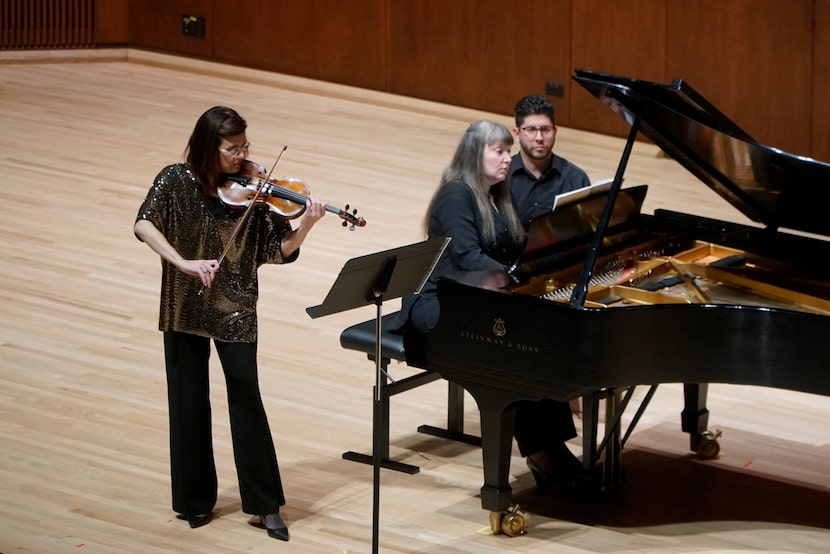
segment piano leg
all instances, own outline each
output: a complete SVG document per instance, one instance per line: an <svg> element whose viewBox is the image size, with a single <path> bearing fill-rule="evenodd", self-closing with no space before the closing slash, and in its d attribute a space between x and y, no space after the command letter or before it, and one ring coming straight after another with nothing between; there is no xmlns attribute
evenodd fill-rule
<svg viewBox="0 0 830 554"><path fill-rule="evenodd" d="M509 483L509 475L515 417L515 408L511 407L504 410L480 407L483 464L484 470L484 484L481 489L482 507L493 512L500 512L508 509L511 503L512 489Z"/></svg>
<svg viewBox="0 0 830 554"><path fill-rule="evenodd" d="M469 383L460 383L475 399L480 412L480 417L484 479L484 484L481 489L482 508L495 512L503 512L511 507L512 489L509 483L509 476L515 419L515 405L509 404L517 398L514 393L495 394L493 389Z"/></svg>
<svg viewBox="0 0 830 554"><path fill-rule="evenodd" d="M621 432L618 411L624 408L620 404L621 393L617 388L599 390L582 397L583 403L583 474L577 480L577 487L604 491L619 487L626 482L621 462ZM600 403L603 399L605 403L605 436L600 438L598 430Z"/></svg>
<svg viewBox="0 0 830 554"><path fill-rule="evenodd" d="M619 411L623 409L620 404L621 394L620 389L609 389L606 399L606 434L605 453L601 479L601 490L605 490L618 487L625 482L622 471L621 454L621 424L619 420Z"/></svg>
<svg viewBox="0 0 830 554"><path fill-rule="evenodd" d="M598 460L598 435L599 405L599 395L596 393L584 395L582 403L583 407L583 469L586 475L590 475L595 471Z"/></svg>
<svg viewBox="0 0 830 554"><path fill-rule="evenodd" d="M709 412L706 406L708 391L708 383L684 383L684 408L681 414L682 431L690 434L690 449L695 452L699 451L702 436L707 429Z"/></svg>

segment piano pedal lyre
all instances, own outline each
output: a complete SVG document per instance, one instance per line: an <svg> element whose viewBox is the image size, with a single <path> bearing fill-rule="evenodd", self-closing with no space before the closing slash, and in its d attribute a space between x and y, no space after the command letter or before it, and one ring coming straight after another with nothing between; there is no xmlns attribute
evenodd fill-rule
<svg viewBox="0 0 830 554"><path fill-rule="evenodd" d="M513 505L505 512L490 512L489 518L491 531L495 534L504 534L510 537L520 536L526 533L526 514L518 510L520 505Z"/></svg>
<svg viewBox="0 0 830 554"><path fill-rule="evenodd" d="M717 457L720 451L720 448L718 440L723 433L719 430L715 432L706 430L702 433L698 444L697 453L698 457L702 459L713 459Z"/></svg>

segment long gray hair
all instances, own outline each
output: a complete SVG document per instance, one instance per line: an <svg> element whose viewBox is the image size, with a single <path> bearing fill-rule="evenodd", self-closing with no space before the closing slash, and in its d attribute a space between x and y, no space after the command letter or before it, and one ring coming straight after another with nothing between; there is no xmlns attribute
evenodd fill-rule
<svg viewBox="0 0 830 554"><path fill-rule="evenodd" d="M487 243L494 242L496 234L494 218L491 208L490 199L491 193L497 209L507 217L509 232L512 238L518 242L524 239L525 231L515 209L507 180L497 183L491 188L487 186L482 164L485 147L500 144L511 146L513 142L513 136L508 128L499 123L488 121L479 121L469 126L460 141L450 164L443 173L439 186L430 203L425 222L426 227L437 196L437 192L449 181L458 180L465 182L474 193L483 224L480 237Z"/></svg>

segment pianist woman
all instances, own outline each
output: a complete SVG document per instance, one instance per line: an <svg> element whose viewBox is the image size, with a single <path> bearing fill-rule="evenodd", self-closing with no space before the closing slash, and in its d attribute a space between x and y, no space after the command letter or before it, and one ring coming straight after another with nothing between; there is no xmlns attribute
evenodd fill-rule
<svg viewBox="0 0 830 554"><path fill-rule="evenodd" d="M507 178L511 160L512 134L504 125L488 121L480 121L470 125L462 136L450 165L444 172L427 210L425 225L428 237L451 237L448 247L420 294L404 297L398 327L421 333L428 333L438 321L437 279L450 273L488 270L504 272L523 251L525 231L514 207ZM522 401L517 404L514 435L519 449L540 488L548 489L556 485L566 485L572 482L581 464L566 446L566 441L577 435L568 403L549 400L536 401Z"/></svg>

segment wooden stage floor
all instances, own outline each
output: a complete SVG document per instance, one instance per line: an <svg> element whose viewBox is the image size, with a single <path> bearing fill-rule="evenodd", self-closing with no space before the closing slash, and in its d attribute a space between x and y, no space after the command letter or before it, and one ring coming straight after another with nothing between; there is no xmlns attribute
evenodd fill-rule
<svg viewBox="0 0 830 554"><path fill-rule="evenodd" d="M372 467L340 459L344 451L371 452L373 365L362 354L341 349L338 335L347 326L374 316L371 306L312 321L304 310L321 302L347 259L422 240L420 224L429 199L461 133L471 121L488 118L511 125L510 117L307 80L136 51L0 58L0 173L3 195L0 216L0 552L246 552L369 553L372 535ZM784 391L714 384L710 392L711 426L723 430L721 458L705 462L691 457L678 420L683 393L679 385L662 385L623 454L629 485L616 492L591 498L538 494L522 459L514 449L510 479L519 503L531 512L525 537L492 536L477 494L482 482L480 450L415 432L419 424L444 425L446 385L439 381L392 398L391 457L422 468L415 476L384 470L381 475L380 551L445 553L560 552L564 553L825 552L830 541L830 402L827 398ZM313 193L336 205L351 204L367 221L367 227L349 233L332 216L317 224L296 264L261 270L260 384L275 438L288 500L283 512L293 538L280 544L247 524L238 499L221 369L212 368L215 443L220 489L215 521L195 531L174 517L170 504L165 383L160 334L157 330L159 259L132 236L135 213L158 169L179 160L195 119L216 103L236 107L250 123L251 159L268 166L287 144L279 173L307 181ZM645 212L663 207L742 223L739 214L651 144L636 146L625 183L651 185ZM593 180L612 177L624 145L621 139L561 128L556 151L586 169ZM478 433L478 412L468 396L465 418L468 433ZM413 373L399 363L390 369L396 379Z"/></svg>

